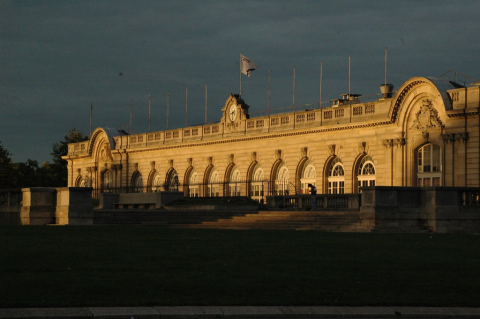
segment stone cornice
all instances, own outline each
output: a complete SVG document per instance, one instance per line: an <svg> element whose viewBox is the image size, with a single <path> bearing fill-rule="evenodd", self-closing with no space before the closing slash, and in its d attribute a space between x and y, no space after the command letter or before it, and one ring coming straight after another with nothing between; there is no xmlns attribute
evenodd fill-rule
<svg viewBox="0 0 480 319"><path fill-rule="evenodd" d="M185 144L181 143L173 145L154 147L149 148L149 147L138 149L131 150L127 149L125 151L128 153L138 153L142 152L163 150L193 147L200 147L204 146L221 144L232 143L245 142L259 140L263 140L282 137L296 136L301 135L315 134L347 130L363 128L368 128L372 127L389 125L394 124L390 121L384 121L382 122L378 122L365 124L351 125L338 127L334 127L322 129L317 129L293 132L287 132L268 135L245 137L241 137L224 139L206 142L200 141L196 143L189 143ZM123 150L115 150L118 152Z"/></svg>

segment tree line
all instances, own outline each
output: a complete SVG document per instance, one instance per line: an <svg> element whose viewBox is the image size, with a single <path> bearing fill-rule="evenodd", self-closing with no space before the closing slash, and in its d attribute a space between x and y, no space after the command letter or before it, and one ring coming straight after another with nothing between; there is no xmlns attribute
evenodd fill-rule
<svg viewBox="0 0 480 319"><path fill-rule="evenodd" d="M68 180L68 175L67 162L61 158L68 154L68 143L74 143L88 140L88 136L85 135L73 128L64 137L62 141L53 144L52 154L52 163L46 161L40 166L37 160L28 159L26 162L14 163L11 159L11 153L2 146L0 141L0 189L11 188L44 187L63 187L67 186Z"/></svg>

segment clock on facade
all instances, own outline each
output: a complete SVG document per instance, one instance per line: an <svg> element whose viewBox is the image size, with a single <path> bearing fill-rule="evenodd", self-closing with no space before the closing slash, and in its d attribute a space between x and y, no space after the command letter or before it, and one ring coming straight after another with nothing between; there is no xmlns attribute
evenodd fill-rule
<svg viewBox="0 0 480 319"><path fill-rule="evenodd" d="M236 104L232 104L229 109L229 113L228 116L229 118L232 122L236 120L237 116L237 106Z"/></svg>

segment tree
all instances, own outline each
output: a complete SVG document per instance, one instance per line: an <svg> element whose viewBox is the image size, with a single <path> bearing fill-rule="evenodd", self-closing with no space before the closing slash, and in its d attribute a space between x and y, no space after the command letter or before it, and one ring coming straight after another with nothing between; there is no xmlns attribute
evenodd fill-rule
<svg viewBox="0 0 480 319"><path fill-rule="evenodd" d="M13 165L10 157L11 155L12 154L7 151L9 150L4 149L0 141L0 188L12 188L16 186L15 184L14 171Z"/></svg>
<svg viewBox="0 0 480 319"><path fill-rule="evenodd" d="M23 163L22 162L13 164L14 173L15 177L15 187L20 188L32 187L45 186L41 184L40 173L40 169L38 166L38 162L34 160L28 159L27 162Z"/></svg>
<svg viewBox="0 0 480 319"><path fill-rule="evenodd" d="M64 140L53 144L53 151L51 154L53 158L53 164L50 164L47 162L43 164L42 169L44 172L44 183L53 186L60 187L67 186L68 180L68 176L67 161L62 159L62 156L68 155L68 144L71 143L83 142L90 138L74 128L71 130L69 130L68 134L64 136ZM49 178L47 179L47 175Z"/></svg>

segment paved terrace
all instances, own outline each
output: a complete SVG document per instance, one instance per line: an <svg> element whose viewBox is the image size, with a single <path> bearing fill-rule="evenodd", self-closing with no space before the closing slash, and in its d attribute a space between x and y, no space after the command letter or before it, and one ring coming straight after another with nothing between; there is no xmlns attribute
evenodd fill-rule
<svg viewBox="0 0 480 319"><path fill-rule="evenodd" d="M230 307L226 306L220 307L213 306L203 307L187 306L189 307L104 307L62 308L34 308L12 309L0 309L0 318L4 319L17 318L73 318L77 319L88 318L169 318L173 319L214 318L234 318L238 319L259 318L480 318L480 308L416 307L313 307L303 306L299 307L277 306L261 307L263 306Z"/></svg>

